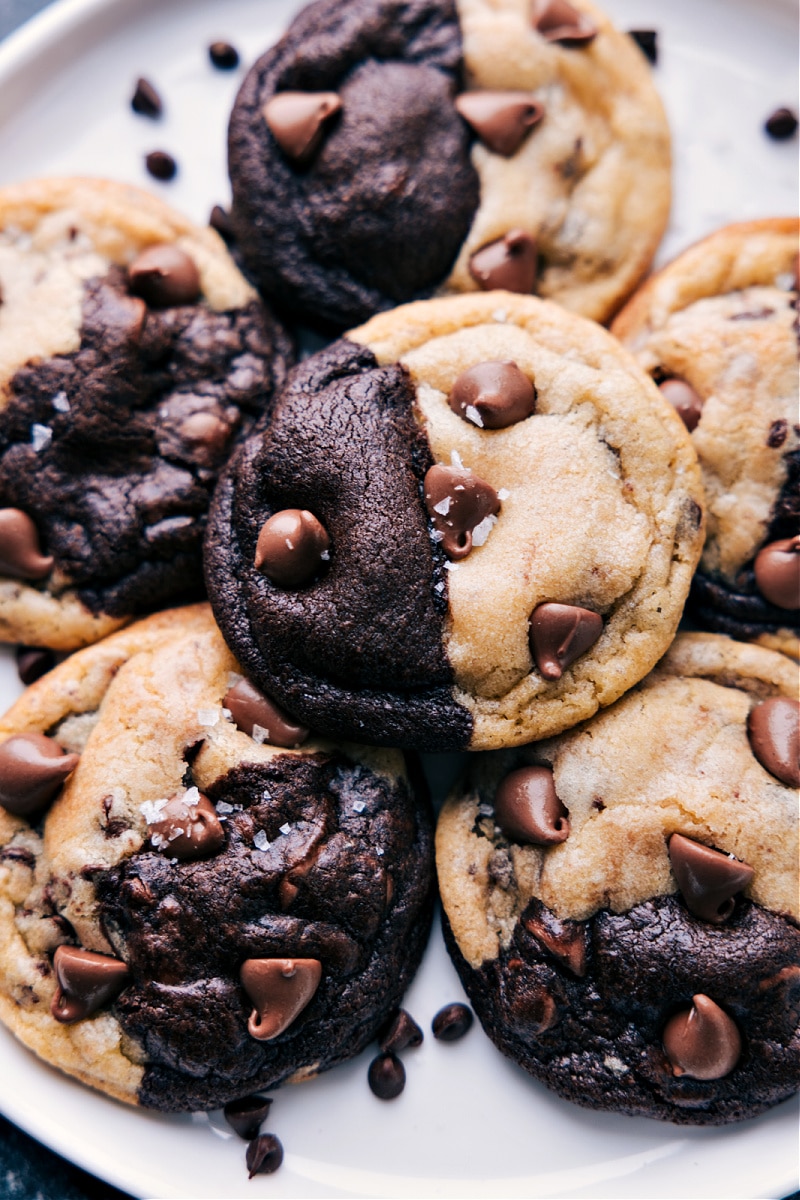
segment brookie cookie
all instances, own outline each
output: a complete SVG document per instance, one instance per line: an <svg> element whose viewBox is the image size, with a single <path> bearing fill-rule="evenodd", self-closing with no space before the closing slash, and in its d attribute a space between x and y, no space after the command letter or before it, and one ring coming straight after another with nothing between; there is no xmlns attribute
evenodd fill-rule
<svg viewBox="0 0 800 1200"><path fill-rule="evenodd" d="M650 280L616 319L613 330L683 416L700 460L707 501L707 539L690 600L690 615L697 625L800 655L800 426L798 422L798 222L794 219L773 219L730 226L694 245Z"/></svg>
<svg viewBox="0 0 800 1200"><path fill-rule="evenodd" d="M330 734L429 750L498 748L558 733L611 702L646 674L672 641L703 541L702 495L695 455L684 426L627 353L601 328L546 301L499 292L419 302L382 315L299 365L275 406L222 476L210 515L206 552L207 588L224 637L253 680L303 721Z"/></svg>
<svg viewBox="0 0 800 1200"><path fill-rule="evenodd" d="M800 1085L800 930L798 926L798 679L796 665L778 653L716 635L682 634L653 673L614 706L568 734L523 749L478 757L443 808L437 832L437 865L449 950L484 1029L502 1051L565 1098L585 1106L689 1124L722 1124L750 1117L792 1095Z"/></svg>
<svg viewBox="0 0 800 1200"><path fill-rule="evenodd" d="M54 179L17 185L0 190L0 639L67 650L96 640L135 615L201 591L200 549L207 507L219 467L283 380L290 351L288 339L238 271L216 233L198 227L144 191L100 180Z"/></svg>
<svg viewBox="0 0 800 1200"><path fill-rule="evenodd" d="M229 165L233 191L232 223L243 259L264 294L305 321L345 328L396 304L443 293L500 288L552 298L568 308L601 321L610 316L643 276L664 230L670 203L670 142L666 120L646 62L635 44L586 0L363 0L320 0L297 15L283 39L257 62L244 81L229 123Z"/></svg>
<svg viewBox="0 0 800 1200"><path fill-rule="evenodd" d="M0 1017L21 1040L49 1063L122 1100L164 1110L206 1110L287 1080L307 1079L362 1050L394 1010L422 956L430 925L433 838L427 804L412 792L400 753L325 743L282 713L242 678L205 605L152 616L71 657L28 690L0 722Z"/></svg>

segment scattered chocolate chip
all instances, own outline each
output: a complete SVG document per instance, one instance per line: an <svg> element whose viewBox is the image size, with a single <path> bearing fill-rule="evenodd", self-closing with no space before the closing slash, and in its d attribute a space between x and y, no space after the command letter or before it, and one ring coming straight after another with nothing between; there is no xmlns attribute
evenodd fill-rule
<svg viewBox="0 0 800 1200"><path fill-rule="evenodd" d="M328 125L342 107L341 98L334 92L314 92L286 91L273 96L262 108L263 117L281 149L290 159L300 165L307 164L320 147Z"/></svg>
<svg viewBox="0 0 800 1200"><path fill-rule="evenodd" d="M152 846L167 856L182 861L205 858L219 851L225 843L225 833L214 806L206 796L198 792L196 801L192 803L186 799L186 795L175 796L169 799L161 811L159 820L149 824L148 830Z"/></svg>
<svg viewBox="0 0 800 1200"><path fill-rule="evenodd" d="M309 730L287 714L246 679L241 679L224 696L223 704L231 713L234 722L240 730L262 742L284 748L297 748L308 738Z"/></svg>
<svg viewBox="0 0 800 1200"><path fill-rule="evenodd" d="M423 1032L407 1011L400 1008L395 1015L384 1028L379 1037L379 1045L382 1052L395 1054L407 1048L415 1048L423 1042Z"/></svg>
<svg viewBox="0 0 800 1200"><path fill-rule="evenodd" d="M765 769L786 785L792 787L800 787L800 703L788 697L772 697L757 704L751 709L748 719L748 734L753 754Z"/></svg>
<svg viewBox="0 0 800 1200"><path fill-rule="evenodd" d="M676 832L670 837L668 845L669 858L679 889L689 911L704 920L718 924L728 919L734 911L734 897L751 883L755 871L749 865Z"/></svg>
<svg viewBox="0 0 800 1200"><path fill-rule="evenodd" d="M541 121L544 115L544 107L527 91L493 91L477 90L463 93L456 97L455 108L486 146L492 151L505 157L514 155L527 137L531 129Z"/></svg>
<svg viewBox="0 0 800 1200"><path fill-rule="evenodd" d="M780 608L792 611L800 609L800 535L773 542L762 548L756 557L754 564L755 579L759 590L766 600Z"/></svg>
<svg viewBox="0 0 800 1200"><path fill-rule="evenodd" d="M581 46L593 40L598 31L596 26L582 13L566 0L534 0L531 13L533 27L549 42L554 42L567 46Z"/></svg>
<svg viewBox="0 0 800 1200"><path fill-rule="evenodd" d="M258 1041L273 1040L287 1029L312 999L319 985L323 967L318 959L252 959L245 960L240 969L240 980L254 1007L248 1022L248 1033Z"/></svg>
<svg viewBox="0 0 800 1200"><path fill-rule="evenodd" d="M147 170L152 177L164 182L172 180L177 172L177 162L169 153L157 149L145 155L145 163Z"/></svg>
<svg viewBox="0 0 800 1200"><path fill-rule="evenodd" d="M54 798L78 763L79 755L66 752L51 738L39 732L13 735L0 746L0 806L15 815L28 816L42 808Z"/></svg>
<svg viewBox="0 0 800 1200"><path fill-rule="evenodd" d="M786 419L781 418L772 422L766 441L766 445L772 449L778 449L783 445L788 435L788 423Z"/></svg>
<svg viewBox="0 0 800 1200"><path fill-rule="evenodd" d="M482 545L491 530L491 522L485 528L485 536L476 535L476 531L488 518L497 515L501 506L497 493L492 486L467 469L436 464L427 471L424 481L425 504L436 533L444 551L451 560L459 560L468 556L474 545Z"/></svg>
<svg viewBox="0 0 800 1200"><path fill-rule="evenodd" d="M487 244L473 254L469 262L469 271L482 290L502 289L519 294L532 294L535 289L537 274L537 249L535 240L522 230L515 229L493 242Z"/></svg>
<svg viewBox="0 0 800 1200"><path fill-rule="evenodd" d="M223 239L228 244L232 243L235 239L231 219L229 212L219 205L214 205L211 211L209 219L209 224Z"/></svg>
<svg viewBox="0 0 800 1200"><path fill-rule="evenodd" d="M252 1140L249 1145L246 1152L246 1165L251 1179L258 1174L272 1174L282 1165L284 1153L283 1147L279 1139L274 1134L262 1134Z"/></svg>
<svg viewBox="0 0 800 1200"><path fill-rule="evenodd" d="M208 51L210 60L213 66L221 70L234 70L239 64L240 58L238 53L234 46L224 41L216 41L209 46Z"/></svg>
<svg viewBox="0 0 800 1200"><path fill-rule="evenodd" d="M697 392L686 382L677 378L668 378L659 384L659 389L666 400L671 404L683 421L688 431L692 432L697 426L702 415L703 401Z"/></svg>
<svg viewBox="0 0 800 1200"><path fill-rule="evenodd" d="M272 1099L256 1095L249 1095L230 1102L224 1106L223 1113L227 1122L242 1139L249 1141L257 1137L262 1123L266 1117L272 1104Z"/></svg>
<svg viewBox="0 0 800 1200"><path fill-rule="evenodd" d="M131 101L131 106L134 112L152 119L157 119L162 115L163 107L161 96L153 85L146 78L138 78Z"/></svg>
<svg viewBox="0 0 800 1200"><path fill-rule="evenodd" d="M566 669L598 640L603 630L603 621L600 615L582 607L555 603L546 603L538 605L531 616L529 637L531 653L542 676L549 680L559 680Z"/></svg>
<svg viewBox="0 0 800 1200"><path fill-rule="evenodd" d="M650 63L654 65L658 62L657 30L629 30L628 33L631 38L639 47Z"/></svg>
<svg viewBox="0 0 800 1200"><path fill-rule="evenodd" d="M163 308L194 303L200 295L201 284L199 271L191 256L175 244L163 243L149 247L138 255L128 268L128 281L131 292L142 299L153 308Z"/></svg>
<svg viewBox="0 0 800 1200"><path fill-rule="evenodd" d="M130 974L128 967L119 959L74 947L61 945L56 949L54 959L57 987L51 1005L51 1013L56 1020L62 1023L69 1023L85 1019L117 996L127 984Z"/></svg>
<svg viewBox="0 0 800 1200"><path fill-rule="evenodd" d="M51 572L54 564L53 556L41 554L39 535L35 524L29 515L16 508L2 508L0 512L0 574L18 579L37 580L44 578Z"/></svg>
<svg viewBox="0 0 800 1200"><path fill-rule="evenodd" d="M450 1042L461 1039L471 1028L474 1018L471 1009L462 1003L452 1003L442 1008L434 1017L432 1023L432 1030L435 1038L440 1041Z"/></svg>
<svg viewBox="0 0 800 1200"><path fill-rule="evenodd" d="M401 1061L392 1053L384 1053L374 1058L368 1069L368 1081L370 1089L376 1097L382 1100L391 1100L400 1095L404 1089L406 1079L405 1070Z"/></svg>
<svg viewBox="0 0 800 1200"><path fill-rule="evenodd" d="M309 510L289 509L277 512L265 522L259 534L254 561L255 568L277 585L286 588L299 586L311 580L328 557L330 541L327 532L317 518Z"/></svg>
<svg viewBox="0 0 800 1200"><path fill-rule="evenodd" d="M30 646L18 646L16 650L16 659L17 671L21 682L27 686L33 683L53 668L55 664L55 655L53 651L47 648Z"/></svg>
<svg viewBox="0 0 800 1200"><path fill-rule="evenodd" d="M523 926L531 936L575 976L581 978L586 974L586 926L582 921L562 920L541 902L531 900L522 919Z"/></svg>
<svg viewBox="0 0 800 1200"><path fill-rule="evenodd" d="M796 113L787 107L779 107L765 120L764 129L769 136L775 140L786 140L792 137L798 128L798 118Z"/></svg>
<svg viewBox="0 0 800 1200"><path fill-rule="evenodd" d="M514 770L501 781L494 798L495 820L506 837L513 841L537 845L552 845L564 842L570 834L570 824L567 811L556 792L552 768L544 766L530 766Z"/></svg>
<svg viewBox="0 0 800 1200"><path fill-rule="evenodd" d="M692 997L692 1007L676 1014L667 1022L662 1035L663 1046L674 1075L714 1081L727 1075L735 1068L741 1053L741 1036L735 1023L709 996L698 994Z"/></svg>
<svg viewBox="0 0 800 1200"><path fill-rule="evenodd" d="M505 428L525 419L534 412L536 397L534 385L513 361L488 361L479 363L463 372L455 381L448 398L450 408L466 420L482 428L493 429Z"/></svg>

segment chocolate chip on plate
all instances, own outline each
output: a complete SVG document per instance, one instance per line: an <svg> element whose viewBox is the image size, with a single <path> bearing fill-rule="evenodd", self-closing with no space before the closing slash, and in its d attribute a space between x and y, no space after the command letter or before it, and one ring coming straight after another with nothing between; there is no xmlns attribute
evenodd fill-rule
<svg viewBox="0 0 800 1200"><path fill-rule="evenodd" d="M405 1070L401 1061L395 1054L389 1052L377 1056L371 1063L368 1070L368 1081L370 1089L377 1098L384 1100L391 1100L400 1095L405 1085Z"/></svg>
<svg viewBox="0 0 800 1200"><path fill-rule="evenodd" d="M407 1011L401 1008L397 1012L381 1032L379 1039L380 1049L385 1053L397 1053L407 1048L415 1048L423 1042L423 1032Z"/></svg>
<svg viewBox="0 0 800 1200"><path fill-rule="evenodd" d="M49 671L55 664L55 655L52 650L41 647L19 645L16 650L16 662L18 675L21 682L27 686L34 682Z"/></svg>
<svg viewBox="0 0 800 1200"><path fill-rule="evenodd" d="M654 30L641 30L637 29L628 31L629 35L642 51L645 56L651 64L655 65L658 60L657 32Z"/></svg>
<svg viewBox="0 0 800 1200"><path fill-rule="evenodd" d="M239 64L240 58L238 52L230 43L223 41L216 41L209 46L208 51L210 60L214 67L221 70L234 70Z"/></svg>
<svg viewBox="0 0 800 1200"><path fill-rule="evenodd" d="M224 1106L223 1112L225 1119L238 1135L246 1141L250 1141L258 1136L261 1125L268 1113L273 1099L253 1094L230 1102Z"/></svg>
<svg viewBox="0 0 800 1200"><path fill-rule="evenodd" d="M262 1134L252 1140L249 1145L246 1154L246 1163L251 1180L256 1174L270 1174L276 1171L282 1164L284 1153L280 1140L274 1134Z"/></svg>
<svg viewBox="0 0 800 1200"><path fill-rule="evenodd" d="M157 120L163 113L163 103L160 95L152 83L145 78L138 78L131 101L131 107L135 113Z"/></svg>
<svg viewBox="0 0 800 1200"><path fill-rule="evenodd" d="M787 107L779 107L765 120L764 129L769 136L775 140L786 140L792 137L798 128L798 118L796 113Z"/></svg>
<svg viewBox="0 0 800 1200"><path fill-rule="evenodd" d="M472 1026L474 1018L471 1009L462 1003L451 1003L440 1010L434 1017L432 1023L432 1029L434 1036L437 1040L449 1042L458 1040L464 1036Z"/></svg>
<svg viewBox="0 0 800 1200"><path fill-rule="evenodd" d="M175 159L167 152L160 150L155 150L145 155L145 164L148 171L151 176L161 181L171 181L177 173L177 164Z"/></svg>

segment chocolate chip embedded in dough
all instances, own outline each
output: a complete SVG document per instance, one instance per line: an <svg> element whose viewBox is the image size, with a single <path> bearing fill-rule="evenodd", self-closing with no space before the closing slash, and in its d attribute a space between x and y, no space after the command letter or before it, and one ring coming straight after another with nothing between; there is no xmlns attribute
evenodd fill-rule
<svg viewBox="0 0 800 1200"><path fill-rule="evenodd" d="M677 378L669 378L659 384L659 389L666 400L671 404L683 421L688 431L692 432L697 426L702 415L703 401L696 391L686 382Z"/></svg>
<svg viewBox="0 0 800 1200"><path fill-rule="evenodd" d="M548 41L570 46L578 46L587 44L599 33L593 22L566 0L533 0L531 15L533 27Z"/></svg>
<svg viewBox="0 0 800 1200"><path fill-rule="evenodd" d="M131 101L131 107L135 113L157 120L163 113L163 104L160 95L152 83L144 78L138 78Z"/></svg>
<svg viewBox="0 0 800 1200"><path fill-rule="evenodd" d="M772 542L761 549L756 557L754 564L755 579L759 590L766 600L780 608L791 611L800 610L800 535Z"/></svg>
<svg viewBox="0 0 800 1200"><path fill-rule="evenodd" d="M767 771L789 787L800 787L800 703L788 697L771 697L755 705L748 715L748 734L753 754Z"/></svg>
<svg viewBox="0 0 800 1200"><path fill-rule="evenodd" d="M371 1090L376 1097L383 1100L391 1100L400 1095L404 1089L406 1078L405 1070L400 1059L394 1053L383 1053L372 1060L368 1069L368 1083Z"/></svg>
<svg viewBox="0 0 800 1200"><path fill-rule="evenodd" d="M258 1041L272 1040L287 1029L312 999L319 985L323 968L317 959L253 959L245 960L240 969L241 983L255 1007L248 1021L248 1033Z"/></svg>
<svg viewBox="0 0 800 1200"><path fill-rule="evenodd" d="M2 508L0 512L0 574L18 579L39 580L50 574L54 564L53 556L41 554L39 536L35 523L29 515L17 508Z"/></svg>
<svg viewBox="0 0 800 1200"><path fill-rule="evenodd" d="M567 811L556 792L552 769L545 766L530 766L514 770L501 781L494 798L495 821L505 835L512 841L537 845L552 845L564 842L570 834L570 824Z"/></svg>
<svg viewBox="0 0 800 1200"><path fill-rule="evenodd" d="M165 243L149 247L140 253L128 268L129 287L132 293L142 298L150 307L163 308L194 303L199 297L201 288L199 271L191 256L175 244Z"/></svg>
<svg viewBox="0 0 800 1200"><path fill-rule="evenodd" d="M272 1174L282 1165L284 1155L283 1146L275 1134L262 1134L251 1141L246 1152L246 1165L251 1179L257 1174Z"/></svg>
<svg viewBox="0 0 800 1200"><path fill-rule="evenodd" d="M261 1125L268 1113L272 1103L272 1099L256 1095L249 1095L224 1105L223 1112L225 1119L238 1135L245 1140L249 1141L257 1136Z"/></svg>
<svg viewBox="0 0 800 1200"><path fill-rule="evenodd" d="M522 91L476 91L461 93L455 100L455 107L485 145L492 151L505 157L513 156L526 139L531 129L541 121L544 115L544 106L534 98L533 93Z"/></svg>
<svg viewBox="0 0 800 1200"><path fill-rule="evenodd" d="M676 1014L666 1023L662 1036L663 1045L674 1075L704 1080L719 1079L729 1074L735 1067L741 1054L741 1036L735 1022L712 1000L704 994L693 995L691 1007Z"/></svg>
<svg viewBox="0 0 800 1200"><path fill-rule="evenodd" d="M537 248L535 240L522 230L515 229L496 240L483 246L471 256L469 263L470 274L482 290L502 289L519 294L532 294L535 289L537 274Z"/></svg>
<svg viewBox="0 0 800 1200"><path fill-rule="evenodd" d="M559 680L566 669L598 640L603 630L603 620L599 614L578 606L547 602L537 606L531 615L530 628L530 649L537 666L543 677L549 680Z"/></svg>
<svg viewBox="0 0 800 1200"><path fill-rule="evenodd" d="M530 902L522 918L522 924L529 934L564 966L577 977L582 977L586 974L587 964L586 925L582 922L560 919L542 903L534 900Z"/></svg>
<svg viewBox="0 0 800 1200"><path fill-rule="evenodd" d="M60 946L56 949L54 960L57 988L51 1004L51 1013L56 1020L62 1023L69 1023L85 1019L117 996L129 982L130 972L125 963L113 957L70 946Z"/></svg>
<svg viewBox="0 0 800 1200"><path fill-rule="evenodd" d="M155 848L169 857L183 861L205 858L219 851L225 843L224 829L211 801L203 793L196 792L196 800L187 799L188 793L170 798L161 810L160 819L147 825L151 841Z"/></svg>
<svg viewBox="0 0 800 1200"><path fill-rule="evenodd" d="M13 736L0 745L0 807L16 815L27 816L39 810L54 798L78 763L79 755L65 752L54 740L41 733L27 733Z"/></svg>
<svg viewBox="0 0 800 1200"><path fill-rule="evenodd" d="M330 542L327 532L317 518L309 510L287 509L276 513L265 522L259 534L254 561L255 568L277 585L286 588L299 586L311 580L328 557Z"/></svg>
<svg viewBox="0 0 800 1200"><path fill-rule="evenodd" d="M671 866L680 890L689 911L704 920L718 924L728 919L734 911L734 896L748 886L755 874L752 867L721 852L680 834L676 833L669 838L668 849Z"/></svg>
<svg viewBox="0 0 800 1200"><path fill-rule="evenodd" d="M257 740L283 748L297 748L308 738L309 730L287 714L246 679L241 679L224 696L223 704L231 713L234 722L239 729L251 736L258 735Z"/></svg>
<svg viewBox="0 0 800 1200"><path fill-rule="evenodd" d="M492 486L467 469L436 464L427 471L424 482L424 491L426 507L444 551L451 560L459 560L468 556L474 545L482 544L486 537L476 538L475 530L488 518L497 514L501 506L497 493Z"/></svg>
<svg viewBox="0 0 800 1200"><path fill-rule="evenodd" d="M286 91L274 95L261 109L263 117L281 149L290 159L301 165L307 164L319 148L330 120L342 109L342 101L336 92L316 92Z"/></svg>
<svg viewBox="0 0 800 1200"><path fill-rule="evenodd" d="M479 363L463 372L456 380L449 394L448 402L451 409L466 420L480 427L494 430L508 427L525 419L534 412L536 399L535 387L526 374L513 361L489 361Z"/></svg>

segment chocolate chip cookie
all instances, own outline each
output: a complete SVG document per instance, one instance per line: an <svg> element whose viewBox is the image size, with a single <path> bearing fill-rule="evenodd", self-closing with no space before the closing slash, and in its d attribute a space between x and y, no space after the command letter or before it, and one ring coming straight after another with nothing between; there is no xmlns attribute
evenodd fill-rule
<svg viewBox="0 0 800 1200"><path fill-rule="evenodd" d="M297 367L286 389L221 478L212 509L206 546L207 588L223 634L253 680L305 723L331 734L428 750L499 748L558 733L618 698L653 666L673 638L703 539L702 495L696 459L683 423L619 343L598 326L543 300L500 292L419 302L377 317Z"/></svg>
<svg viewBox="0 0 800 1200"><path fill-rule="evenodd" d="M707 500L708 536L692 592L689 612L697 625L800 655L800 426L798 422L798 221L773 219L728 226L689 249L647 283L617 318L612 330L656 381L683 417L700 460Z"/></svg>
<svg viewBox="0 0 800 1200"><path fill-rule="evenodd" d="M800 931L798 927L798 681L796 665L779 653L716 635L681 634L655 671L611 708L561 737L521 749L479 756L443 808L437 833L437 864L449 949L484 1029L500 1049L565 1098L587 1106L693 1124L719 1124L748 1118L790 1096L800 1085Z"/></svg>
<svg viewBox="0 0 800 1200"><path fill-rule="evenodd" d="M0 1017L23 1042L48 1062L121 1100L165 1110L206 1110L283 1081L306 1079L361 1050L396 1007L424 951L430 923L432 832L425 798L413 794L401 754L322 741L281 711L242 677L204 604L150 617L71 657L28 690L0 724Z"/></svg>
<svg viewBox="0 0 800 1200"><path fill-rule="evenodd" d="M670 141L665 116L643 55L589 0L349 0L319 0L297 15L282 40L258 60L244 81L232 114L229 132L229 165L233 191L232 222L244 261L264 294L302 319L343 329L382 309L435 294L504 288L548 297L581 314L605 321L633 289L652 258L665 226L670 202Z"/></svg>
<svg viewBox="0 0 800 1200"><path fill-rule="evenodd" d="M134 188L99 180L55 179L12 186L0 191L0 639L67 650L93 641L134 616L201 590L200 547L208 503L219 467L283 380L291 347L285 334L266 311L212 230L200 229L155 198Z"/></svg>

